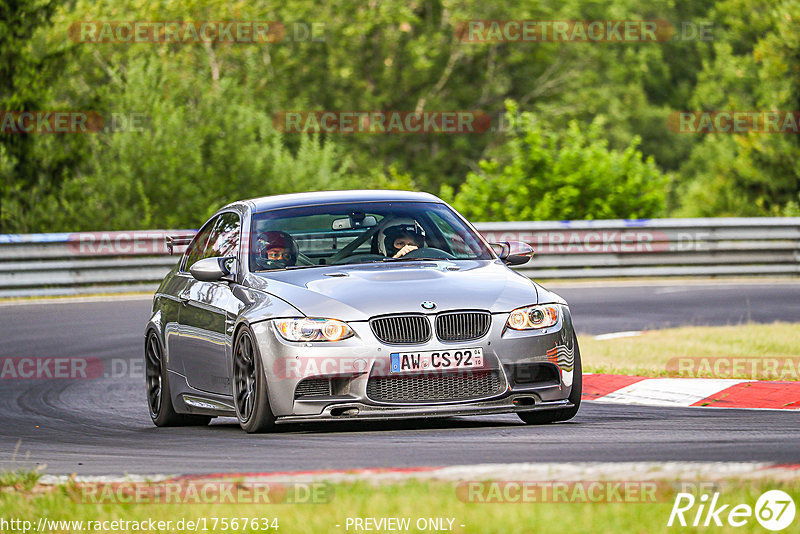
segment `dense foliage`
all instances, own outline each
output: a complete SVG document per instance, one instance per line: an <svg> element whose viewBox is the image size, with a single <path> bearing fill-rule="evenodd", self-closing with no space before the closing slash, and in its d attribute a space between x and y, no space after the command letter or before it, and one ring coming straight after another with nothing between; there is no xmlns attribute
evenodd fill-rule
<svg viewBox="0 0 800 534"><path fill-rule="evenodd" d="M145 117L142 126L90 134L0 134L0 232L195 227L220 204L234 199L294 191L345 188L407 188L442 194L473 220L796 214L800 200L800 136L787 133L690 134L673 131L667 117L679 110L800 110L800 3L788 0L600 0L500 0L490 3L473 0L387 0L379 2L287 0L279 3L250 0L0 0L0 110L97 110L105 116ZM295 134L276 131L273 115L288 110L481 110L491 115L493 127L481 134ZM676 32L669 41L641 43L513 42L464 43L459 39L458 24L471 19L602 20L670 20ZM272 44L75 42L69 31L77 21L282 21L287 31L283 40Z"/></svg>
<svg viewBox="0 0 800 534"><path fill-rule="evenodd" d="M498 148L498 159L480 161L480 171L470 172L455 196L449 186L443 186L443 196L470 220L486 221L577 219L598 219L619 217L644 218L663 213L665 179L651 157L646 162L637 148L638 137L623 151L608 149L608 140L602 136L603 120L597 119L584 129L574 120L563 130L541 122L530 112L517 113L516 103L509 103L509 140Z"/></svg>

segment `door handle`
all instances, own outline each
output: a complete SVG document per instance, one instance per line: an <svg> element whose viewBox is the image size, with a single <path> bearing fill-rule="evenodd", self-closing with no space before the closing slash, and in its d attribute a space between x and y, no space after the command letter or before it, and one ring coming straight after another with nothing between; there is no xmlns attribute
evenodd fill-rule
<svg viewBox="0 0 800 534"><path fill-rule="evenodd" d="M182 306L186 306L190 300L188 296L184 294L181 294L177 296L180 301Z"/></svg>

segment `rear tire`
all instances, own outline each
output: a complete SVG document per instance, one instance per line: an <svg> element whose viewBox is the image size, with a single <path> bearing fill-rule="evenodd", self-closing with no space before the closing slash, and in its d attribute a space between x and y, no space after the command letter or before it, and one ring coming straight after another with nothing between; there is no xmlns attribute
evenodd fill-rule
<svg viewBox="0 0 800 534"><path fill-rule="evenodd" d="M528 424L547 424L572 419L577 413L580 407L582 391L582 367L580 353L576 336L573 332L574 359L573 380L572 388L568 399L574 406L570 408L564 408L536 411L520 412L517 414L522 421Z"/></svg>
<svg viewBox="0 0 800 534"><path fill-rule="evenodd" d="M158 427L183 426L205 426L211 421L211 416L180 414L175 411L171 395L166 366L157 332L151 330L147 335L145 349L146 392L150 416L154 424Z"/></svg>
<svg viewBox="0 0 800 534"><path fill-rule="evenodd" d="M263 369L263 364L251 331L246 327L242 327L237 335L233 350L233 395L237 418L242 429L249 433L262 433L272 431L275 425L275 418L270 407L265 373Z"/></svg>

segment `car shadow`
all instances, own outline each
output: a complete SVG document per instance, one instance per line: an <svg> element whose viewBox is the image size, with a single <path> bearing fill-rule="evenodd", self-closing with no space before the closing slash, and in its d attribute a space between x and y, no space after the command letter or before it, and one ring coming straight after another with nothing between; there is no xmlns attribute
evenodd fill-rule
<svg viewBox="0 0 800 534"><path fill-rule="evenodd" d="M513 419L503 420L495 418L489 418L485 417L453 417L417 418L382 421L345 420L325 422L291 423L277 425L271 433L290 434L311 434L400 431L458 429L493 428L504 428L522 426L526 425L521 420ZM213 421L209 428L222 431L229 430L242 431L235 419L226 418L219 421Z"/></svg>

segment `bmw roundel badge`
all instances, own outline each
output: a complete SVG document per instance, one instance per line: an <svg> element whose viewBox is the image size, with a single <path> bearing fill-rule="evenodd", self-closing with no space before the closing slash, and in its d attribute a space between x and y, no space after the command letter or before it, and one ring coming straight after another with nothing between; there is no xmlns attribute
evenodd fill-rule
<svg viewBox="0 0 800 534"><path fill-rule="evenodd" d="M436 308L436 303L435 303L431 301L424 301L420 304L422 308L428 310L432 310Z"/></svg>

